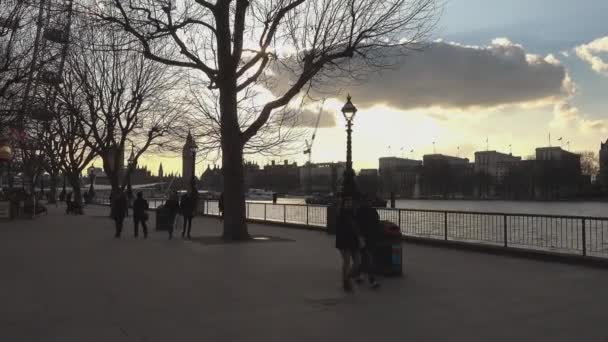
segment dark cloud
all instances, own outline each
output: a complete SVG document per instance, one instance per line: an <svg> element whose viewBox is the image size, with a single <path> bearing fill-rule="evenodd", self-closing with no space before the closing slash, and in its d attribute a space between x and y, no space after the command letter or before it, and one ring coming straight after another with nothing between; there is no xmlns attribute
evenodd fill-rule
<svg viewBox="0 0 608 342"><path fill-rule="evenodd" d="M399 67L371 76L365 84L353 87L352 92L360 106L381 103L402 109L437 106L448 108L490 107L534 101L550 97L564 97L569 91L563 87L567 77L566 69L554 59L546 59L528 56L523 48L502 39L487 47L469 47L441 42L433 43L425 51L409 55Z"/></svg>
<svg viewBox="0 0 608 342"><path fill-rule="evenodd" d="M422 52L413 52L391 69L369 75L366 80L356 85L347 86L339 85L340 88L351 93L356 104L361 107L382 104L405 110L415 108L436 107L465 109L473 107L493 107L503 105L518 104L550 98L563 98L572 94L566 69L558 60L551 56L546 58L530 55L522 46L512 43L506 39L496 39L489 46L481 47L464 46L455 43L439 42L430 43ZM283 88L288 84L284 77L287 73L275 73L282 75L276 81L276 91Z"/></svg>
<svg viewBox="0 0 608 342"><path fill-rule="evenodd" d="M319 114L319 109L312 107L314 108L303 108L299 114L294 118L295 126L301 127L314 128ZM331 112L324 109L321 114L319 123L319 127L322 128L335 127L337 123L336 113Z"/></svg>

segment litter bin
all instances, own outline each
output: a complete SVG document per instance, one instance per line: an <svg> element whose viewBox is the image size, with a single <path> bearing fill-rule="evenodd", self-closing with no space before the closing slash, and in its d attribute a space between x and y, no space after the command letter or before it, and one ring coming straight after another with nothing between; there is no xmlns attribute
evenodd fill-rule
<svg viewBox="0 0 608 342"><path fill-rule="evenodd" d="M402 238L400 228L392 222L385 221L381 221L382 229L382 236L376 247L374 257L376 269L376 273L389 276L401 276L403 273L403 257Z"/></svg>
<svg viewBox="0 0 608 342"><path fill-rule="evenodd" d="M159 231L168 231L171 227L173 225L173 221L171 215L170 210L169 210L163 206L161 206L157 208L156 213L156 230Z"/></svg>

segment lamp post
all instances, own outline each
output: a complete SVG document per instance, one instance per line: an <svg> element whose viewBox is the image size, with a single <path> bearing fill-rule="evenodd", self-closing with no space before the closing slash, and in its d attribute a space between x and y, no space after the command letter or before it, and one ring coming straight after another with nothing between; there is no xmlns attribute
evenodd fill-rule
<svg viewBox="0 0 608 342"><path fill-rule="evenodd" d="M92 201L94 197L94 190L95 172L95 168L94 166L90 166L92 167L88 168L88 174L90 182L89 193L87 198L92 202Z"/></svg>
<svg viewBox="0 0 608 342"><path fill-rule="evenodd" d="M0 144L0 166L5 163L7 166L7 177L6 177L8 181L9 187L13 187L12 186L10 179L11 175L10 174L10 164L12 157L12 151L11 147L7 144ZM2 173L0 170L0 188L3 184L3 182Z"/></svg>
<svg viewBox="0 0 608 342"><path fill-rule="evenodd" d="M347 101L341 110L346 121L347 133L347 151L346 170L344 171L343 184L343 197L354 197L356 190L354 171L352 165L352 127L353 121L357 111L357 109L351 101L350 93L347 98Z"/></svg>

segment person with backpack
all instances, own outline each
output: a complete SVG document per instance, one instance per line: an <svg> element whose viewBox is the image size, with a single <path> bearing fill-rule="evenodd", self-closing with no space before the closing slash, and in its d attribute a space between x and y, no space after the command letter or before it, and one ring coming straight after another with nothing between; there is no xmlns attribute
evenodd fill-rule
<svg viewBox="0 0 608 342"><path fill-rule="evenodd" d="M351 197L344 197L340 202L340 206L336 224L335 246L340 252L342 260L342 283L344 291L349 292L353 290L351 281L351 277L354 269L353 264L357 257L356 256L360 249L360 236L355 219L353 207L353 202Z"/></svg>
<svg viewBox="0 0 608 342"><path fill-rule="evenodd" d="M133 210L134 232L134 237L137 238L139 230L139 224L141 223L143 231L144 239L147 238L148 234L147 224L146 223L148 219L148 215L147 211L149 208L148 200L147 202L143 197L143 193L141 191L136 194L137 197L133 204Z"/></svg>
<svg viewBox="0 0 608 342"><path fill-rule="evenodd" d="M360 252L356 254L359 259L354 262L357 267L352 274L357 283L362 283L363 279L360 273L366 273L370 286L375 289L379 287L379 283L375 280L374 272L375 272L373 255L381 236L380 218L376 210L372 205L369 197L363 197L356 213L356 221L360 231L363 242Z"/></svg>

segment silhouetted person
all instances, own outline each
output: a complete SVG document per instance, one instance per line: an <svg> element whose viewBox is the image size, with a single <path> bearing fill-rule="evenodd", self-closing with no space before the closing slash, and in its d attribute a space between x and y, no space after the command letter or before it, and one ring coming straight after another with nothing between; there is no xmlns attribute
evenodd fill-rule
<svg viewBox="0 0 608 342"><path fill-rule="evenodd" d="M374 262L373 255L381 236L380 218L376 210L371 204L371 199L365 196L356 212L356 221L363 239L364 243L358 256L360 259L355 261L355 265L359 266L354 275L357 282L361 282L361 272L366 273L370 284L373 288L377 288L379 285L376 281L374 275Z"/></svg>
<svg viewBox="0 0 608 342"><path fill-rule="evenodd" d="M168 211L170 219L169 219L171 223L168 230L169 235L169 239L172 239L173 235L173 232L175 224L175 220L179 210L178 194L175 192L171 194L169 198L166 202L165 207Z"/></svg>
<svg viewBox="0 0 608 342"><path fill-rule="evenodd" d="M183 222L182 237L186 237L191 238L191 233L192 221L194 214L195 209L195 205L193 195L189 193L185 193L182 197L180 204L180 210L182 214L183 218Z"/></svg>
<svg viewBox="0 0 608 342"><path fill-rule="evenodd" d="M352 284L350 279L352 274L353 265L352 264L356 254L359 252L360 246L358 229L355 220L354 215L352 198L347 197L342 199L336 225L336 235L335 246L340 252L342 259L342 280L344 290L348 292L352 291Z"/></svg>
<svg viewBox="0 0 608 342"><path fill-rule="evenodd" d="M143 230L144 238L147 238L148 232L146 222L148 219L148 214L146 211L149 207L148 203L143 197L143 193L138 191L137 197L133 204L133 209L134 231L134 236L138 238L139 223L141 223Z"/></svg>
<svg viewBox="0 0 608 342"><path fill-rule="evenodd" d="M278 195L275 192L274 194L273 192L272 197L273 204L277 204Z"/></svg>
<svg viewBox="0 0 608 342"><path fill-rule="evenodd" d="M112 217L114 219L116 228L115 238L120 238L121 232L122 234L123 222L125 217L128 209L128 204L126 194L122 191L120 191L112 196L112 201L111 205Z"/></svg>
<svg viewBox="0 0 608 342"><path fill-rule="evenodd" d="M222 217L223 219L224 213L224 198L223 193L221 193L218 202L218 206L220 217Z"/></svg>

